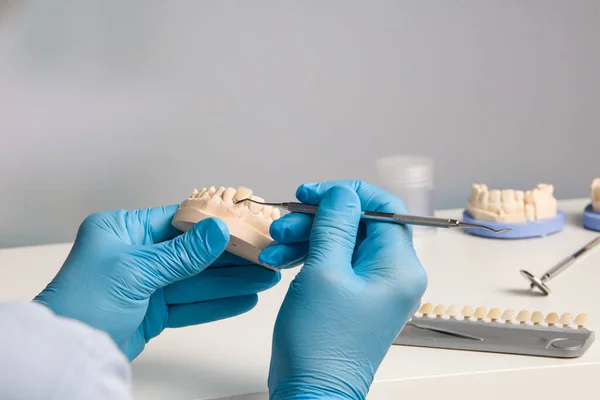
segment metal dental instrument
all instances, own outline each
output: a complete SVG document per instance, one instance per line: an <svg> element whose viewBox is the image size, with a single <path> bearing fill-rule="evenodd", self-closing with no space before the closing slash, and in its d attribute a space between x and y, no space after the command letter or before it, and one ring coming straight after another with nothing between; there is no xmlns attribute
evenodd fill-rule
<svg viewBox="0 0 600 400"><path fill-rule="evenodd" d="M560 262L549 270L540 278L539 278L525 270L520 270L521 275L531 282L530 287L531 289L536 288L540 290L545 295L549 295L550 291L549 287L545 283L550 280L566 269L578 258L586 252L600 243L600 236L598 236L580 249Z"/></svg>
<svg viewBox="0 0 600 400"><path fill-rule="evenodd" d="M387 213L364 211L362 213L362 219L370 220L374 220L386 222L395 222L401 224L405 224L445 228L477 228L489 230L498 233L509 231L511 229L501 229L497 230L483 225L465 223L455 219L438 218L409 215L396 213ZM233 204L249 201L257 204L273 206L283 209L287 211L308 214L316 214L318 206L314 205L295 202L269 203L265 202L260 202L246 197L245 199L235 200Z"/></svg>

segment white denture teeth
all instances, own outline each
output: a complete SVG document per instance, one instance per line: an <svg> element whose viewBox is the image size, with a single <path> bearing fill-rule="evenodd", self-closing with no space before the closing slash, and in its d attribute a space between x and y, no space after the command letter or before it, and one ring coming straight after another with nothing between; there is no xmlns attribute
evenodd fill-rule
<svg viewBox="0 0 600 400"><path fill-rule="evenodd" d="M447 309L446 314L447 316L452 319L456 319L456 318L459 314L459 310L457 306L456 305L452 305Z"/></svg>
<svg viewBox="0 0 600 400"><path fill-rule="evenodd" d="M563 313L559 321L559 323L563 325L565 328L570 326L573 322L573 318L571 314L569 313Z"/></svg>
<svg viewBox="0 0 600 400"><path fill-rule="evenodd" d="M577 315L577 316L575 319L574 324L577 325L578 328L584 328L587 323L588 319L587 315L582 313L582 314Z"/></svg>
<svg viewBox="0 0 600 400"><path fill-rule="evenodd" d="M433 305L430 303L425 303L419 308L418 312L422 314L423 316L427 316L432 313L433 309Z"/></svg>
<svg viewBox="0 0 600 400"><path fill-rule="evenodd" d="M557 214L557 202L553 195L554 191L553 185L547 184L538 184L531 190L524 191L520 190L506 189L501 190L495 189L491 190L484 184L473 184L471 191L471 195L467 203L467 210L473 218L486 221L506 223L519 223L554 218ZM600 190L600 179L598 184Z"/></svg>
<svg viewBox="0 0 600 400"><path fill-rule="evenodd" d="M418 310L396 337L393 344L406 346L483 352L571 359L582 356L593 343L595 338L594 332L585 327L588 321L587 314L578 314L574 320L571 313L566 312L561 315L555 312L547 313L545 320L543 314L537 310L531 313L527 310L521 310L517 313L512 309L491 308L487 313L485 307L477 307L474 312L472 306L463 306L461 314L457 305L450 305L447 309L441 304L423 303Z"/></svg>
<svg viewBox="0 0 600 400"><path fill-rule="evenodd" d="M482 307L477 307L475 311L474 316L477 320L484 320L486 317L487 313L486 308Z"/></svg>
<svg viewBox="0 0 600 400"><path fill-rule="evenodd" d="M493 322L498 321L496 320L500 319L501 314L501 310L498 308L492 308L489 312L488 314L488 318Z"/></svg>
<svg viewBox="0 0 600 400"><path fill-rule="evenodd" d="M516 318L517 321L521 324L526 324L530 319L530 313L526 310L521 310L518 314Z"/></svg>
<svg viewBox="0 0 600 400"><path fill-rule="evenodd" d="M501 319L506 323L511 323L515 318L515 312L509 308L502 313Z"/></svg>
<svg viewBox="0 0 600 400"><path fill-rule="evenodd" d="M442 318L445 313L445 307L442 305L437 305L433 310L433 314L438 318Z"/></svg>
<svg viewBox="0 0 600 400"><path fill-rule="evenodd" d="M544 322L544 317L542 313L538 311L536 311L532 313L530 321L535 325L538 325Z"/></svg>
<svg viewBox="0 0 600 400"><path fill-rule="evenodd" d="M251 198L253 194L252 190L246 187L240 186L237 190L235 194L235 201L238 202L246 199L250 199Z"/></svg>
<svg viewBox="0 0 600 400"><path fill-rule="evenodd" d="M468 305L463 308L461 313L465 320L469 319L474 316L474 311L472 307Z"/></svg>
<svg viewBox="0 0 600 400"><path fill-rule="evenodd" d="M550 312L546 317L545 321L548 326L552 326L557 324L559 321L559 317L557 313L553 312Z"/></svg>

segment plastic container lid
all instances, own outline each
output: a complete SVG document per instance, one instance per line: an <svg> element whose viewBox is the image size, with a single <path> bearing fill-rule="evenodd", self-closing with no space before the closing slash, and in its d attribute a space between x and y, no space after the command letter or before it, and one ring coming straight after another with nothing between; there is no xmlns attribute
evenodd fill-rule
<svg viewBox="0 0 600 400"><path fill-rule="evenodd" d="M434 160L430 157L415 155L397 155L379 158L376 162L376 166L378 171L379 179L383 184L416 184L433 185L434 175Z"/></svg>

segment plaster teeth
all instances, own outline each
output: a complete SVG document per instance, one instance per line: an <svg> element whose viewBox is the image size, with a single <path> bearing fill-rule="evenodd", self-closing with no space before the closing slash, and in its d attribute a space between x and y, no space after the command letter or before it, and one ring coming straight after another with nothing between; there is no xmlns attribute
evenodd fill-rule
<svg viewBox="0 0 600 400"><path fill-rule="evenodd" d="M464 319L468 319L474 316L474 311L472 307L467 305L462 310L462 317L463 315Z"/></svg>
<svg viewBox="0 0 600 400"><path fill-rule="evenodd" d="M197 198L199 194L199 191L195 188L193 191L193 192L191 197L193 198Z"/></svg>
<svg viewBox="0 0 600 400"><path fill-rule="evenodd" d="M222 186L218 188L216 192L215 192L213 197L217 197L222 198L223 195L226 189L226 188Z"/></svg>
<svg viewBox="0 0 600 400"><path fill-rule="evenodd" d="M273 208L274 207L270 206L266 205L268 206L263 206L262 213L265 218L270 218L272 214Z"/></svg>
<svg viewBox="0 0 600 400"><path fill-rule="evenodd" d="M447 309L446 313L451 319L455 319L459 314L459 310L457 306L456 305L452 305Z"/></svg>
<svg viewBox="0 0 600 400"><path fill-rule="evenodd" d="M433 309L433 305L430 303L426 303L422 305L418 311L420 313L424 316L426 316L432 313Z"/></svg>
<svg viewBox="0 0 600 400"><path fill-rule="evenodd" d="M275 207L272 212L271 217L274 220L276 220L280 218L281 217L281 213L279 209L280 208Z"/></svg>
<svg viewBox="0 0 600 400"><path fill-rule="evenodd" d="M252 202L247 202L248 204L249 211L256 215L258 215L261 211L263 207L263 205ZM261 198L256 196L252 196L251 199L260 202L264 202L264 199Z"/></svg>
<svg viewBox="0 0 600 400"><path fill-rule="evenodd" d="M584 328L588 321L588 318L586 314L579 314L575 319L574 323L576 324L578 328Z"/></svg>
<svg viewBox="0 0 600 400"><path fill-rule="evenodd" d="M208 197L212 197L215 193L216 192L216 188L213 186L211 186L207 191Z"/></svg>
<svg viewBox="0 0 600 400"><path fill-rule="evenodd" d="M524 324L528 322L530 319L530 314L527 310L523 310L519 312L516 318L516 319L520 324Z"/></svg>
<svg viewBox="0 0 600 400"><path fill-rule="evenodd" d="M236 194L236 190L230 187L229 187L223 192L222 196L223 200L229 203L229 202L233 202L233 200Z"/></svg>
<svg viewBox="0 0 600 400"><path fill-rule="evenodd" d="M487 312L485 308L483 307L477 307L475 311L474 316L477 320L482 320L486 318Z"/></svg>

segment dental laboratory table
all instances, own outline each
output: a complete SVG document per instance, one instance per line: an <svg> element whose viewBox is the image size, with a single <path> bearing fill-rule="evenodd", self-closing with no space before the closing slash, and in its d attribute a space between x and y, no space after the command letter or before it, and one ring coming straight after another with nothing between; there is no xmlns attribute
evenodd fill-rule
<svg viewBox="0 0 600 400"><path fill-rule="evenodd" d="M518 270L526 269L538 275L600 234L582 228L582 211L588 200L559 201L559 208L568 214L568 222L563 231L544 238L505 241L474 237L461 230L439 230L433 235L415 237L415 247L429 278L429 286L422 301L437 304L507 309L578 314L587 313L589 318L588 329L600 331L600 247L593 249L550 283L552 293L547 297L532 294ZM166 330L162 335L151 341L142 355L133 362L134 395L137 400L156 399L209 399L234 397L238 399L267 399L267 381L272 331L277 312L290 282L296 273L296 269L284 272L280 285L260 295L258 307L246 314L232 319L190 328ZM600 343L594 343L582 357L575 359L556 359L498 354L393 346L379 369L369 395L369 399L400 399L404 398L433 399L457 398L464 399L550 398L554 399L594 394L588 398L596 398L600 376ZM71 243L0 250L0 265L3 280L11 285L0 285L0 300L30 299L42 289L60 267L72 245ZM439 211L438 216L460 218L462 210Z"/></svg>

